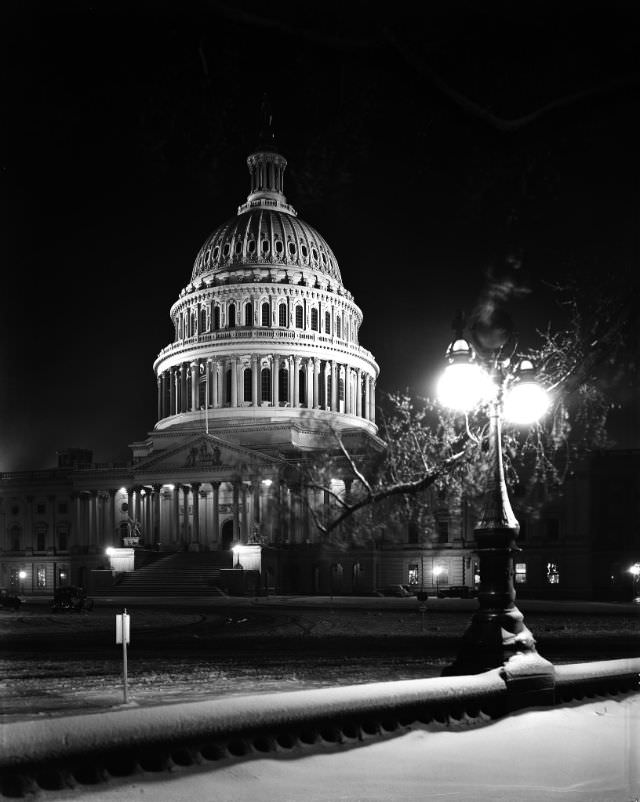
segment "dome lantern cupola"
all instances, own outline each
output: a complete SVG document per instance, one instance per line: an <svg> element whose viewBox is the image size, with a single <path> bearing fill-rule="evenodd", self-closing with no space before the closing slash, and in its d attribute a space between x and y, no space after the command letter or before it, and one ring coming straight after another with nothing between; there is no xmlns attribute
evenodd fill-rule
<svg viewBox="0 0 640 802"><path fill-rule="evenodd" d="M257 150L250 154L247 159L251 182L250 193L245 204L238 208L238 215L257 207L279 209L295 216L296 212L292 206L287 203L284 194L284 173L288 162L277 150L272 124L272 116L268 101L265 94L261 107L261 115L262 121Z"/></svg>

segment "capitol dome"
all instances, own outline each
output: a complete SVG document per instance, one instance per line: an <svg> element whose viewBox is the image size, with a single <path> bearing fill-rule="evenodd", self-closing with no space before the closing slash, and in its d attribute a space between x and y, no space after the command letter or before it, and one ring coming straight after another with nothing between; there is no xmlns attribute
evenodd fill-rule
<svg viewBox="0 0 640 802"><path fill-rule="evenodd" d="M375 384L379 370L373 355L358 343L363 313L343 284L337 260L326 240L309 224L300 220L283 193L284 175L287 163L271 139L246 159L250 175L250 193L233 218L215 229L199 250L189 280L170 310L175 340L161 351L154 364L158 386L158 420L155 431L167 433L218 426L240 438L260 438L261 449L285 447L283 436L301 448L311 447L310 428L353 430L375 436ZM277 445L276 429L282 433Z"/></svg>

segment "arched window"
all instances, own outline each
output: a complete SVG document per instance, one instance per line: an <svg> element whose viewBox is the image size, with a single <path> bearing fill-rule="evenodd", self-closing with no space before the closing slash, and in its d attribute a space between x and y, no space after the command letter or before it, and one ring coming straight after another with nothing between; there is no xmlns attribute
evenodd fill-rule
<svg viewBox="0 0 640 802"><path fill-rule="evenodd" d="M306 378L304 369L300 369L298 373L299 402L300 406L306 406L306 383L305 378Z"/></svg>
<svg viewBox="0 0 640 802"><path fill-rule="evenodd" d="M197 314L195 310L191 312L190 331L190 336L194 336L197 332Z"/></svg>
<svg viewBox="0 0 640 802"><path fill-rule="evenodd" d="M288 401L289 392L288 369L280 367L279 373L278 393L280 404Z"/></svg>
<svg viewBox="0 0 640 802"><path fill-rule="evenodd" d="M199 329L200 333L206 332L207 326L207 315L206 308L202 307L200 314L200 324Z"/></svg>
<svg viewBox="0 0 640 802"><path fill-rule="evenodd" d="M325 333L330 334L331 334L331 319L330 312L327 311L325 314Z"/></svg>
<svg viewBox="0 0 640 802"><path fill-rule="evenodd" d="M236 324L236 308L234 303L230 303L228 309L228 328L235 328Z"/></svg>
<svg viewBox="0 0 640 802"><path fill-rule="evenodd" d="M263 302L261 309L261 326L270 326L270 306L268 302Z"/></svg>
<svg viewBox="0 0 640 802"><path fill-rule="evenodd" d="M341 318L339 314L338 316L337 314L335 324L336 322L336 336L340 338L342 336L341 331Z"/></svg>
<svg viewBox="0 0 640 802"><path fill-rule="evenodd" d="M214 324L214 330L219 330L220 328L220 307L216 305L214 308L213 318Z"/></svg>
<svg viewBox="0 0 640 802"><path fill-rule="evenodd" d="M178 339L182 339L183 335L183 323L182 318L179 318L178 321L177 325L177 329Z"/></svg>
<svg viewBox="0 0 640 802"><path fill-rule="evenodd" d="M225 383L225 403L230 405L232 396L232 374L231 369L226 370Z"/></svg>
<svg viewBox="0 0 640 802"><path fill-rule="evenodd" d="M245 306L245 326L253 326L253 302L248 302Z"/></svg>
<svg viewBox="0 0 640 802"><path fill-rule="evenodd" d="M285 303L281 303L278 308L278 323L279 327L287 328L287 306Z"/></svg>
<svg viewBox="0 0 640 802"><path fill-rule="evenodd" d="M297 305L295 309L295 327L301 329L303 328L303 308L301 305Z"/></svg>
<svg viewBox="0 0 640 802"><path fill-rule="evenodd" d="M261 372L261 401L271 401L271 368L263 368Z"/></svg>
<svg viewBox="0 0 640 802"><path fill-rule="evenodd" d="M244 402L251 402L252 398L252 369L249 367L244 369L243 379L244 387Z"/></svg>
<svg viewBox="0 0 640 802"><path fill-rule="evenodd" d="M311 310L311 329L315 331L318 331L318 310L314 308L314 309Z"/></svg>

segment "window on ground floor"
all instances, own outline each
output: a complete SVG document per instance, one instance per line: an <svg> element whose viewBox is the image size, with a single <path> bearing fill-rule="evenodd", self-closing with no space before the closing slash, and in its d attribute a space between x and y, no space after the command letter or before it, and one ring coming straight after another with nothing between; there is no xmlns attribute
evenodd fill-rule
<svg viewBox="0 0 640 802"><path fill-rule="evenodd" d="M409 564L408 569L408 585L418 585L420 580L419 573L419 564Z"/></svg>
<svg viewBox="0 0 640 802"><path fill-rule="evenodd" d="M527 579L527 568L526 563L515 563L515 582L518 584L525 584Z"/></svg>
<svg viewBox="0 0 640 802"><path fill-rule="evenodd" d="M267 402L271 401L271 368L263 368L261 372L261 400Z"/></svg>
<svg viewBox="0 0 640 802"><path fill-rule="evenodd" d="M556 562L548 562L546 569L546 576L548 584L559 584L560 580L560 577L558 565Z"/></svg>
<svg viewBox="0 0 640 802"><path fill-rule="evenodd" d="M46 589L47 585L46 578L46 566L38 565L36 568L36 589L41 590Z"/></svg>

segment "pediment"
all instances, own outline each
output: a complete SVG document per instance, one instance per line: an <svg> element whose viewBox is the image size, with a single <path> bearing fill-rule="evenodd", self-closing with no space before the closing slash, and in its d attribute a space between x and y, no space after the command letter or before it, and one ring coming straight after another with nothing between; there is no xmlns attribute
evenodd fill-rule
<svg viewBox="0 0 640 802"><path fill-rule="evenodd" d="M243 472L261 466L273 466L275 461L266 455L224 440L216 436L203 434L193 437L173 448L161 451L135 464L135 473L159 472L208 471L229 470Z"/></svg>

